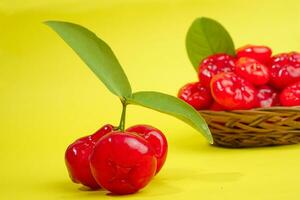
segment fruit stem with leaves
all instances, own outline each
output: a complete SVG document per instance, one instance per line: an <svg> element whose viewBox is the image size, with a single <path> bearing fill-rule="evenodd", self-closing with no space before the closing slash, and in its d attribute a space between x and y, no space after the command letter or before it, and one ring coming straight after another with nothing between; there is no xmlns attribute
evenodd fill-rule
<svg viewBox="0 0 300 200"><path fill-rule="evenodd" d="M158 92L149 91L137 92L133 93L130 84L126 75L118 60L109 46L92 32L84 27L73 23L58 21L49 21L44 22L53 29L77 54L112 93L120 98L123 106L119 127L118 127L122 132L125 127L126 108L128 104L133 104L138 105L171 115L185 122L197 130L205 136L210 143L213 143L213 139L210 131L205 121L195 109L185 102L173 96Z"/></svg>

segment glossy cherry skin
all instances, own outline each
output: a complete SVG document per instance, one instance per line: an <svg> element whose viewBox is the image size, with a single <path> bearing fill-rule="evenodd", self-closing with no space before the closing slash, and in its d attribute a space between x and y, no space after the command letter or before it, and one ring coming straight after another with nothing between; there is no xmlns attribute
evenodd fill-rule
<svg viewBox="0 0 300 200"><path fill-rule="evenodd" d="M222 106L229 110L238 110L249 109L254 108L257 104L257 92L253 85L249 82L241 78L233 73L222 73L214 76L211 82L211 89L214 100Z"/></svg>
<svg viewBox="0 0 300 200"><path fill-rule="evenodd" d="M275 87L279 89L282 89L289 85L294 83L300 81L300 54L296 52L292 52L288 53L284 53L273 56L270 64L271 80L271 84Z"/></svg>
<svg viewBox="0 0 300 200"><path fill-rule="evenodd" d="M269 47L265 46L253 45L246 45L242 47L241 47L236 50L236 53L238 58L245 57L251 58L256 60L261 63L267 65L270 61L272 53L272 51Z"/></svg>
<svg viewBox="0 0 300 200"><path fill-rule="evenodd" d="M209 110L216 111L225 111L226 109L226 108L215 101L214 101L212 105L210 106Z"/></svg>
<svg viewBox="0 0 300 200"><path fill-rule="evenodd" d="M267 107L278 106L279 104L279 96L277 91L273 88L267 85L265 85L258 88L257 89L258 93L257 94L258 103L258 107Z"/></svg>
<svg viewBox="0 0 300 200"><path fill-rule="evenodd" d="M167 156L168 148L168 144L166 138L162 132L158 129L152 126L148 125L135 125L125 130L128 132L132 132L136 133L145 139L149 142L154 151L157 162L156 174L160 171L165 162Z"/></svg>
<svg viewBox="0 0 300 200"><path fill-rule="evenodd" d="M300 106L300 81L298 82L293 84L287 87L281 92L280 97L280 101L281 105L286 106Z"/></svg>
<svg viewBox="0 0 300 200"><path fill-rule="evenodd" d="M82 184L92 189L96 189L100 187L99 186L93 177L90 169L89 162L89 158L92 152L97 141L102 137L113 130L114 128L113 126L108 124L99 129L97 132L92 135L86 136L79 139L74 142L70 145L68 147L65 153L65 161L68 171L69 175L73 182Z"/></svg>
<svg viewBox="0 0 300 200"><path fill-rule="evenodd" d="M93 176L97 182L102 187L115 194L119 194L120 195L134 193L147 185L154 176L156 171L157 161L151 146L150 146L149 142L137 134L126 132L115 131L105 136L98 141L90 158L90 165Z"/></svg>
<svg viewBox="0 0 300 200"><path fill-rule="evenodd" d="M202 84L204 86L208 88L210 87L210 82L213 76L219 73L224 72L233 72L235 68L235 59L234 57L227 54L222 53L220 54L216 54L208 57L201 62L198 69L198 74L199 80Z"/></svg>
<svg viewBox="0 0 300 200"><path fill-rule="evenodd" d="M192 106L197 110L200 110L208 108L211 105L212 101L212 97L210 93L210 90L202 85L200 82L192 82L194 83L189 83L185 85L179 90L178 94L178 98L182 99L183 100Z"/></svg>
<svg viewBox="0 0 300 200"><path fill-rule="evenodd" d="M264 85L268 83L270 79L270 73L268 68L267 67L256 60L252 58L244 57L242 57L238 59L236 63L236 67L235 71L238 76L240 76L246 80L250 82L254 85L258 86L259 85Z"/></svg>

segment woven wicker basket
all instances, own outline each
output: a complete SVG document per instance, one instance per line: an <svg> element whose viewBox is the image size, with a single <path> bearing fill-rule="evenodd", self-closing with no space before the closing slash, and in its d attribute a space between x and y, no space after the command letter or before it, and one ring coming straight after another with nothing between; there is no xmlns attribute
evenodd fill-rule
<svg viewBox="0 0 300 200"><path fill-rule="evenodd" d="M235 148L281 145L300 143L300 106L298 107L281 107L261 108L249 110L235 111L211 111L207 110L199 112L205 119L209 126L213 136L215 144L219 146Z"/></svg>

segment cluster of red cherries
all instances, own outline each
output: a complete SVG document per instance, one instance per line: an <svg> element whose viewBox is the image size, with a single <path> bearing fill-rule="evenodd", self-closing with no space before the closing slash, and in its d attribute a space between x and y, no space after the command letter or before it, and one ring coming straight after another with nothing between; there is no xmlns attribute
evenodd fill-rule
<svg viewBox="0 0 300 200"><path fill-rule="evenodd" d="M127 194L134 193L147 185L150 181L160 170L164 164L166 159L168 147L166 138L160 130L148 125L135 125L123 131L109 124L104 126L91 135L83 137L77 140L68 147L65 154L65 161L70 177L73 182L81 184L88 187L93 190L103 188L115 194Z"/></svg>
<svg viewBox="0 0 300 200"><path fill-rule="evenodd" d="M178 93L178 97L185 101L198 110L213 110L217 111L232 110L243 110L261 107L284 106L300 106L300 53L297 52L283 53L272 56L272 50L266 46L247 45L236 50L236 56L232 56L224 53L212 55L202 60L199 66L198 71L199 82L189 83L182 87Z"/></svg>

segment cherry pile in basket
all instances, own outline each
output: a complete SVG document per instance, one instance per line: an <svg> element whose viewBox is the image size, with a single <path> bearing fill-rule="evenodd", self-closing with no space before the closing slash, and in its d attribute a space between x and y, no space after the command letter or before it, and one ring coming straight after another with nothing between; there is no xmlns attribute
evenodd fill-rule
<svg viewBox="0 0 300 200"><path fill-rule="evenodd" d="M186 84L178 91L178 97L185 101L198 110L213 110L217 111L228 110L243 110L261 107L284 106L300 106L300 53L296 52L282 53L272 56L272 50L266 46L247 45L236 50L236 57L223 53L212 55L202 60L198 69L198 75L199 81Z"/></svg>

